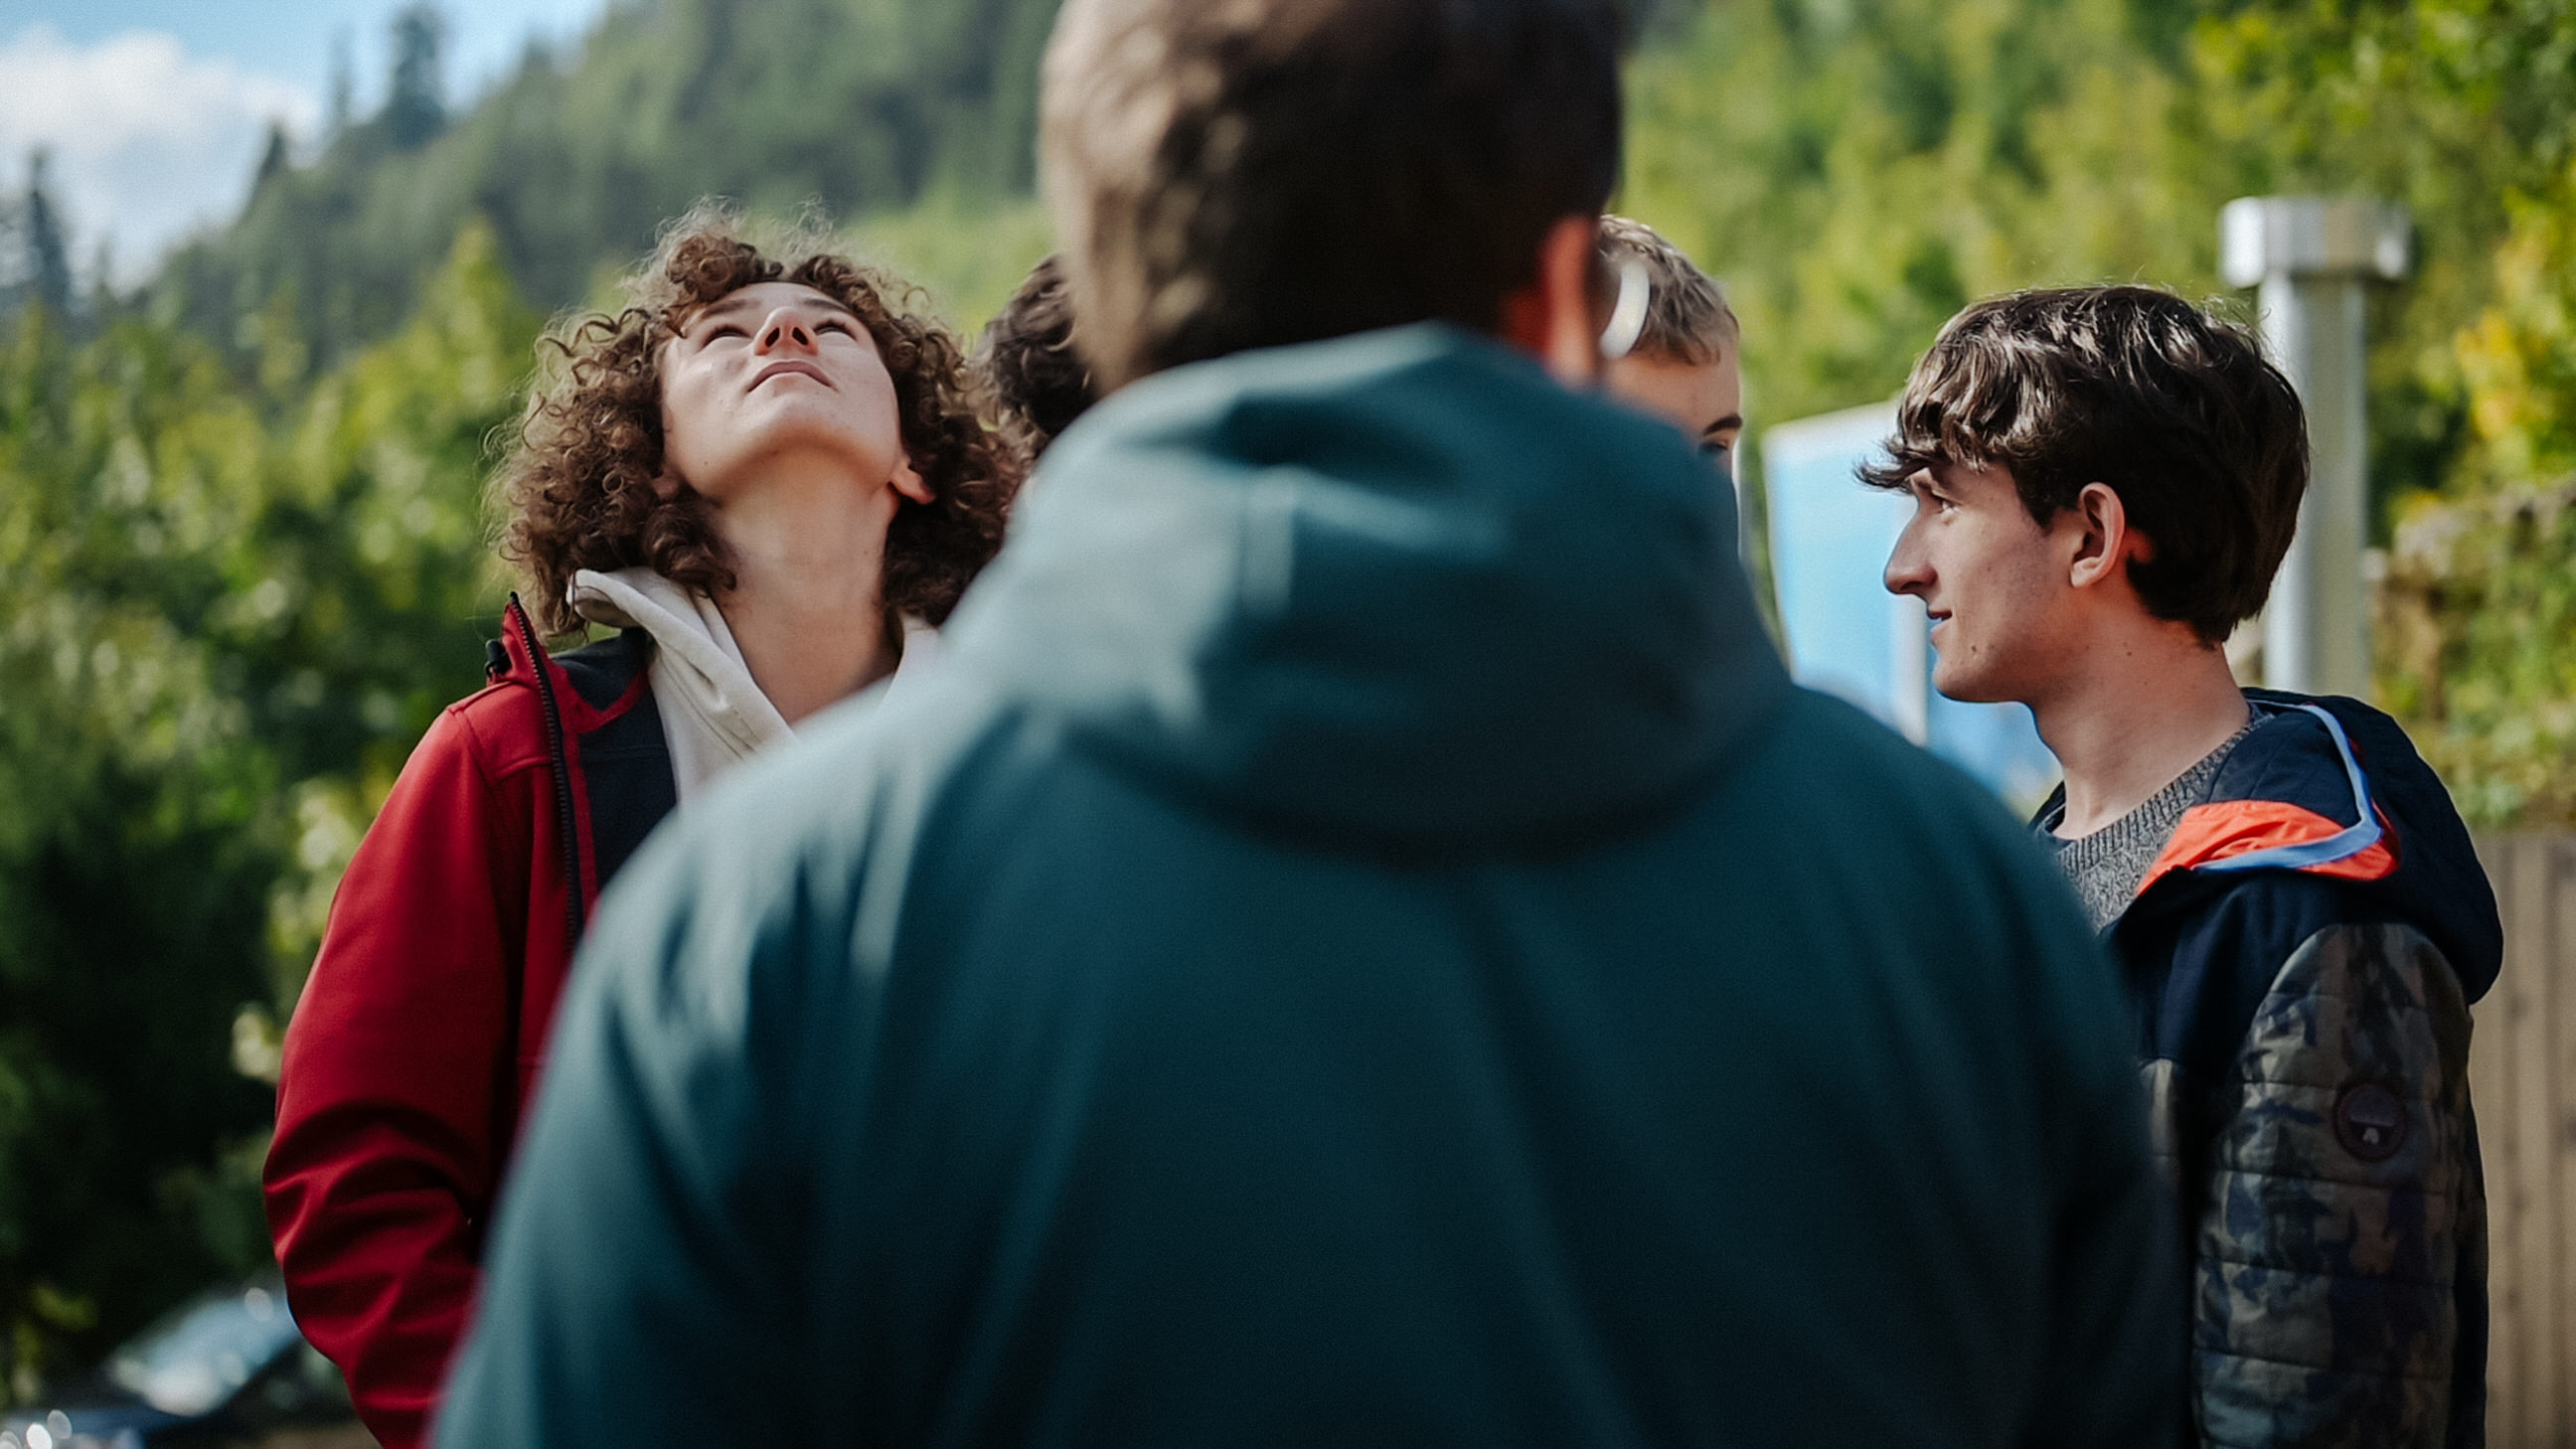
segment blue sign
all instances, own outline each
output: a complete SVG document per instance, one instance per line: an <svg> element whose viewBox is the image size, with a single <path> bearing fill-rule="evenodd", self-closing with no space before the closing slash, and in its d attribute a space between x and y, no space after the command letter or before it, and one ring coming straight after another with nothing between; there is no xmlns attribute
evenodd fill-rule
<svg viewBox="0 0 2576 1449"><path fill-rule="evenodd" d="M2033 810L2056 784L2058 770L2023 706L1961 703L1932 691L1929 628L1921 601L1885 592L1883 568L1914 506L1908 497L1865 487L1855 478L1858 465L1881 452L1895 422L1892 403L1788 422L1766 430L1762 439L1773 578L1792 671L1801 683L1846 699L1981 779L2016 810Z"/></svg>

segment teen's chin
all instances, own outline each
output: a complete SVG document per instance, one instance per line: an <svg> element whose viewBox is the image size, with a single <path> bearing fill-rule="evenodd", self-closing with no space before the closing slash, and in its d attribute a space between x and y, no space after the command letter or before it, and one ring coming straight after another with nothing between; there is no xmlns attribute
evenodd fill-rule
<svg viewBox="0 0 2576 1449"><path fill-rule="evenodd" d="M1997 682L1984 677L1982 672L1953 663L1948 655L1936 655L1932 673L1932 686L1945 698L1964 703L1984 703L2005 702L2007 696L2001 691Z"/></svg>
<svg viewBox="0 0 2576 1449"><path fill-rule="evenodd" d="M763 450L806 447L843 448L871 451L881 448L880 434L889 430L880 423L875 427L865 411L808 379L799 378L782 388L774 382L751 396L736 423L744 442Z"/></svg>

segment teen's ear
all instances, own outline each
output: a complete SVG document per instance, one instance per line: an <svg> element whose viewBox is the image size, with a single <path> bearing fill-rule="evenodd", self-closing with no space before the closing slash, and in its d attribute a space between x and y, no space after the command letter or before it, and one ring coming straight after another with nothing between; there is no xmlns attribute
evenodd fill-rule
<svg viewBox="0 0 2576 1449"><path fill-rule="evenodd" d="M1594 385L1603 368L1599 347L1600 319L1595 278L1599 218L1569 214L1552 225L1541 241L1533 281L1504 296L1499 331L1503 340L1539 358L1560 382L1577 387Z"/></svg>
<svg viewBox="0 0 2576 1449"><path fill-rule="evenodd" d="M889 480L890 486L902 497L918 504L928 505L934 501L935 495L931 487L915 468L907 451L899 453L897 465Z"/></svg>
<svg viewBox="0 0 2576 1449"><path fill-rule="evenodd" d="M2081 490L2072 510L2080 529L2070 569L2070 583L2079 589L2116 577L2125 581L2127 565L2134 560L2152 558L2152 543L2129 526L2123 501L2115 490L2102 483L2090 483Z"/></svg>

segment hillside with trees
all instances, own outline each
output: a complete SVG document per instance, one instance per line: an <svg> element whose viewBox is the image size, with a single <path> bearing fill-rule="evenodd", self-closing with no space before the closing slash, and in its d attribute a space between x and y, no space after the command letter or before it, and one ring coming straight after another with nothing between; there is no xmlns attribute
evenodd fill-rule
<svg viewBox="0 0 2576 1449"><path fill-rule="evenodd" d="M289 319L316 369L401 324L459 231L476 220L492 229L501 264L529 302L547 311L581 301L652 243L658 226L703 196L723 195L768 213L815 207L843 220L936 202L953 208L1023 196L1031 189L1036 70L1056 0L973 0L858 4L835 0L626 0L613 6L576 54L532 49L513 74L464 114L450 116L439 84L441 24L434 8L416 6L397 19L388 101L377 115L340 124L312 165L288 165L274 146L243 215L232 227L179 253L153 288L157 313L238 351L248 330Z"/></svg>
<svg viewBox="0 0 2576 1449"><path fill-rule="evenodd" d="M443 92L435 11L406 12L385 107L341 120L312 155L272 146L246 210L133 295L83 294L41 182L0 205L0 1029L0 1397L28 1397L200 1283L265 1260L256 1184L276 1051L340 871L416 737L443 703L473 690L506 581L491 560L484 486L547 313L600 298L668 218L709 193L782 214L817 202L971 325L1050 243L1030 188L1035 66L1055 0L620 0L580 48L536 54L470 107ZM1888 396L1945 316L1975 296L2030 283L2143 279L2213 294L2217 206L2262 190L2372 190L2415 208L2421 267L2372 302L2373 481L2386 560L2380 683L2482 825L2576 821L2576 92L2564 85L2576 24L2567 7L2505 0L2397 0L2361 8L2250 0L1665 0L1638 33L1625 210L1664 227L1727 281L1742 313L1755 426Z"/></svg>

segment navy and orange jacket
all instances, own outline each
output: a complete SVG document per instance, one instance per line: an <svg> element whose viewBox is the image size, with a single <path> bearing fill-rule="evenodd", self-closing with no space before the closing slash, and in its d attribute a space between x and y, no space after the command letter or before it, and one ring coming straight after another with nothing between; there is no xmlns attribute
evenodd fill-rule
<svg viewBox="0 0 2576 1449"><path fill-rule="evenodd" d="M2220 1447L2481 1445L2486 1331L2484 1201L2466 1073L2471 1004L2495 982L2503 941L2494 896L2448 793L2392 719L2354 700L2252 690L2256 722L2179 825L2126 911L2108 930L2142 1003L2142 1052L2158 1150L2174 1176L2192 1270L2194 1411L2199 1442Z"/></svg>
<svg viewBox="0 0 2576 1449"><path fill-rule="evenodd" d="M484 1230L575 946L599 890L676 801L671 765L647 673L653 645L641 629L550 659L515 598L489 661L489 687L443 711L415 750L340 884L319 956L286 1034L275 1137L265 1171L268 1217L298 1326L345 1373L361 1417L387 1449L423 1443L439 1386L476 1294Z"/></svg>

